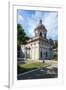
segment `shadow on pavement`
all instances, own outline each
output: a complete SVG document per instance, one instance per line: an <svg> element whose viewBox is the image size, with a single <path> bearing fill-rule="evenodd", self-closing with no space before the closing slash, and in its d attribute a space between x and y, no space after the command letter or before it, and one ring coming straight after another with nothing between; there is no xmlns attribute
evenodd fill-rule
<svg viewBox="0 0 66 90"><path fill-rule="evenodd" d="M47 78L45 79L50 78L57 78L58 76L58 71L57 67L47 68L43 67L45 68L41 68L37 70L23 75L19 76L17 76L17 80L21 80L32 79L43 79Z"/></svg>

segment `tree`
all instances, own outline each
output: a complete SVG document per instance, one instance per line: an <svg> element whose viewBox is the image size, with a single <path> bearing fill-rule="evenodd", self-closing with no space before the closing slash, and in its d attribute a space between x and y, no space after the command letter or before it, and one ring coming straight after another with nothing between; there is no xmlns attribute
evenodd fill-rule
<svg viewBox="0 0 66 90"><path fill-rule="evenodd" d="M30 39L29 38L24 31L23 26L22 28L21 24L17 24L17 40L18 44L26 44L26 41Z"/></svg>
<svg viewBox="0 0 66 90"><path fill-rule="evenodd" d="M54 45L54 41L51 39L49 39L50 46L51 44L53 46Z"/></svg>
<svg viewBox="0 0 66 90"><path fill-rule="evenodd" d="M54 47L53 48L57 49L58 47L58 40L54 40Z"/></svg>
<svg viewBox="0 0 66 90"><path fill-rule="evenodd" d="M50 39L49 40L50 45L52 45L53 49L59 48L58 47L58 40L54 40Z"/></svg>

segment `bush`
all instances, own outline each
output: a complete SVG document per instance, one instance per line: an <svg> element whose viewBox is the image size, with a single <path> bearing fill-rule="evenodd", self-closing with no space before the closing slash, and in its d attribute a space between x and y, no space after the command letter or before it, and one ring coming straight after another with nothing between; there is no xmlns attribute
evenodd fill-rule
<svg viewBox="0 0 66 90"><path fill-rule="evenodd" d="M54 57L52 58L57 60L58 58L57 54L55 54L52 56Z"/></svg>
<svg viewBox="0 0 66 90"><path fill-rule="evenodd" d="M37 63L25 64L18 64L17 67L17 74L26 72L32 70L37 69L41 67L45 67L49 64L45 63L35 62Z"/></svg>
<svg viewBox="0 0 66 90"><path fill-rule="evenodd" d="M36 67L34 68L28 68L20 67L18 64L17 69L17 74L23 73L29 71L29 70L38 69Z"/></svg>

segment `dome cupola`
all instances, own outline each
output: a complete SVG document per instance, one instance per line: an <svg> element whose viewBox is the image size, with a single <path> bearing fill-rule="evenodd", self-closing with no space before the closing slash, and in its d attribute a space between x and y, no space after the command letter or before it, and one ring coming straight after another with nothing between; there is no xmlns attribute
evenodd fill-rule
<svg viewBox="0 0 66 90"><path fill-rule="evenodd" d="M39 36L45 38L46 38L47 31L45 27L42 23L42 22L41 18L38 25L35 29L35 36Z"/></svg>

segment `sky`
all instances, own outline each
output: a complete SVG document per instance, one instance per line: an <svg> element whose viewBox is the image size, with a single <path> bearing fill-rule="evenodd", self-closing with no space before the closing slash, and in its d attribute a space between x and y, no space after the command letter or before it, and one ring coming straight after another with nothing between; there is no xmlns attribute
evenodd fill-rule
<svg viewBox="0 0 66 90"><path fill-rule="evenodd" d="M47 38L50 39L50 38L54 40L57 40L58 38L58 12L54 11L42 11L28 10L24 10L18 9L17 12L17 23L22 25L23 28L28 36L33 37L34 35L34 30L36 27L36 25L37 27L41 18L42 22L47 30Z"/></svg>

